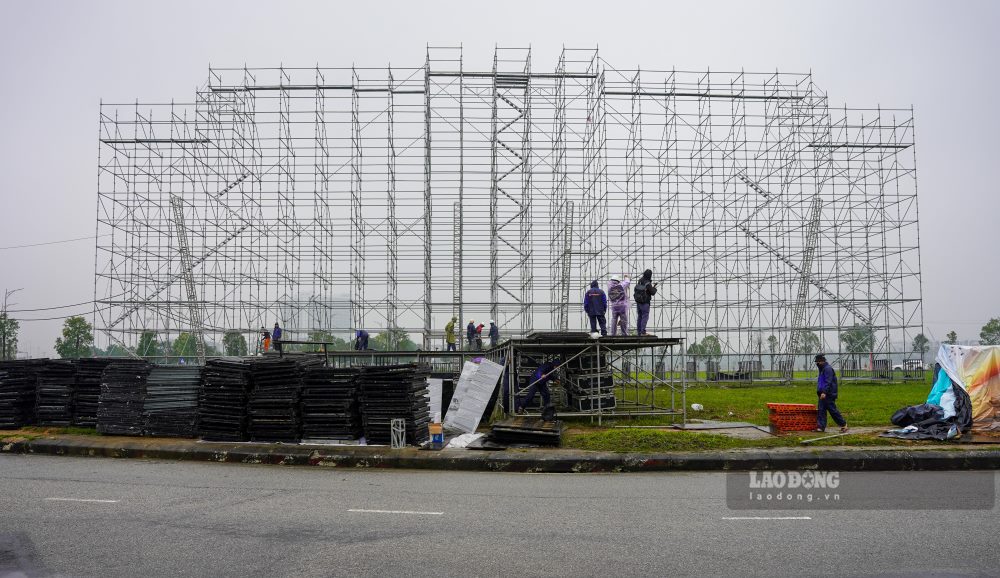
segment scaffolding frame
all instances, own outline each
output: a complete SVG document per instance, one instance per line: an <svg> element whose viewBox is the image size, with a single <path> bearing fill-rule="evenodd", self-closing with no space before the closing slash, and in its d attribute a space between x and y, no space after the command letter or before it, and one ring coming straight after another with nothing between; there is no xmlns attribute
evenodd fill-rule
<svg viewBox="0 0 1000 578"><path fill-rule="evenodd" d="M421 67L210 68L207 82L188 103L101 103L94 322L99 342L134 349L145 333L167 348L182 333L204 336L207 354L219 354L223 331L237 331L255 340L259 329L279 320L290 340L328 341L327 335L350 338L354 329L412 335L424 350L444 349L444 325L455 314L460 322L496 320L504 336L523 337L536 330L584 331L588 323L576 298L595 280L652 269L660 290L654 301L649 331L710 347L675 357L691 381L784 379L825 351L847 378L893 378L891 366L913 355L912 338L923 330L913 109L832 107L811 74L617 69L592 49L563 49L551 68L542 69L530 47L497 47L492 66L467 66L462 47L428 47ZM193 298L185 284L191 276L198 290ZM183 222L187 240L178 237L176 222Z"/></svg>

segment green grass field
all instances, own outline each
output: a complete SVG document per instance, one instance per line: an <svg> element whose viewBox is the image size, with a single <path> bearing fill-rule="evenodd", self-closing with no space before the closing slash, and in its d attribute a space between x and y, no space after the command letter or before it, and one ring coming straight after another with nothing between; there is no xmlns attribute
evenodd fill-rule
<svg viewBox="0 0 1000 578"><path fill-rule="evenodd" d="M752 440L738 439L711 433L614 428L618 426L640 425L644 426L667 425L673 423L668 416L604 419L601 426L588 418L566 420L571 430L564 437L563 447L601 451L633 452L693 451L748 448L799 447L802 440L817 437L817 434L789 435ZM688 418L747 422L763 426L768 424L767 403L816 403L815 385L810 384L750 387L696 386L687 390ZM929 377L926 382L884 383L842 381L839 388L838 406L851 426L892 426L889 420L894 412L903 407L923 403L930 389ZM915 443L877 437L873 434L853 434L814 443L810 446L835 445L871 446L876 445L906 445ZM670 393L668 388L657 389L657 404L669 407ZM689 408L692 403L702 404L704 411L694 411Z"/></svg>

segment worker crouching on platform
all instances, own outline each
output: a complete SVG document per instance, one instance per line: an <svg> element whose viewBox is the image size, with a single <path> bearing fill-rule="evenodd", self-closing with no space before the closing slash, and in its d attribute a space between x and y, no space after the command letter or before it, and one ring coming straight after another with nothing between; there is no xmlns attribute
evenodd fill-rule
<svg viewBox="0 0 1000 578"><path fill-rule="evenodd" d="M558 361L547 361L539 366L532 375L532 382L527 391L524 399L520 403L515 405L515 411L518 415L526 413L525 407L531 403L534 399L536 392L540 392L542 397L543 409L549 406L551 401L551 395L548 384L552 380L556 373L556 369L558 365Z"/></svg>

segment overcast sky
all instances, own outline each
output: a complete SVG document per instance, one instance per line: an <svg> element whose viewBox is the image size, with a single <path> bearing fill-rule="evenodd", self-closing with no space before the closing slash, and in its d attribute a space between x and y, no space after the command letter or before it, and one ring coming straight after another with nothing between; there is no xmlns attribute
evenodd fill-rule
<svg viewBox="0 0 1000 578"><path fill-rule="evenodd" d="M467 66L489 67L494 45L531 46L537 67L552 67L561 47L599 47L603 58L622 67L812 72L832 104L915 106L925 328L935 340L954 328L962 340L975 338L987 318L1000 315L1000 195L997 190L1000 143L1000 80L996 63L1000 48L1000 2L690 2L500 2L201 2L0 2L0 247L92 236L95 231L99 102L191 100L194 90L205 82L209 66L348 66L421 66L425 45L464 45ZM41 308L93 300L94 241L20 249L0 249L0 290L19 288L13 309ZM62 321L22 322L21 349L33 355L50 355ZM40 318L86 310L81 307L20 315Z"/></svg>

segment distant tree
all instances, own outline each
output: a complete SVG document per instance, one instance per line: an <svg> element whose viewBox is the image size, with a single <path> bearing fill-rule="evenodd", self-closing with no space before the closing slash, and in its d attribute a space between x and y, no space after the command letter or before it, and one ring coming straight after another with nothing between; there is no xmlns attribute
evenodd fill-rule
<svg viewBox="0 0 1000 578"><path fill-rule="evenodd" d="M702 339L701 346L702 352L708 359L717 361L721 359L722 350L720 341L715 335L708 335Z"/></svg>
<svg viewBox="0 0 1000 578"><path fill-rule="evenodd" d="M164 353L156 332L147 330L142 332L138 343L136 347L136 354L141 357L146 358L162 357Z"/></svg>
<svg viewBox="0 0 1000 578"><path fill-rule="evenodd" d="M946 334L946 338L945 344L955 345L957 342L957 334L955 331L951 331Z"/></svg>
<svg viewBox="0 0 1000 578"><path fill-rule="evenodd" d="M319 330L315 330L308 333L308 341L319 343L328 343L327 347L328 351L342 351L351 349L352 345L344 339L336 336L327 331ZM304 351L319 352L323 351L323 345L316 345L312 346L302 346Z"/></svg>
<svg viewBox="0 0 1000 578"><path fill-rule="evenodd" d="M68 317L64 322L62 330L62 337L56 338L54 349L61 358L78 358L91 356L93 352L92 346L94 341L92 326L81 316Z"/></svg>
<svg viewBox="0 0 1000 578"><path fill-rule="evenodd" d="M693 361L696 373L698 371L701 363L701 358L703 355L703 350L702 346L699 342L695 341L688 347L687 352L688 355L693 357Z"/></svg>
<svg viewBox="0 0 1000 578"><path fill-rule="evenodd" d="M864 326L856 325L840 333L840 339L846 351L855 354L873 352L875 341L874 329L869 326Z"/></svg>
<svg viewBox="0 0 1000 578"><path fill-rule="evenodd" d="M17 320L8 317L7 313L4 312L0 314L0 360L11 360L16 358L18 343L19 324Z"/></svg>
<svg viewBox="0 0 1000 578"><path fill-rule="evenodd" d="M822 348L822 343L819 337L811 330L805 330L800 335L798 342L796 354L806 355L804 363L804 369L809 369L812 360L808 357L814 353L819 353Z"/></svg>
<svg viewBox="0 0 1000 578"><path fill-rule="evenodd" d="M196 340L194 336L187 332L182 332L172 344L172 355L179 358L183 358L187 361L197 357L197 351Z"/></svg>
<svg viewBox="0 0 1000 578"><path fill-rule="evenodd" d="M776 354L779 342L777 336L771 335L767 338L768 346L768 350L771 355L770 359L771 363L771 370L775 369L774 368L774 354Z"/></svg>
<svg viewBox="0 0 1000 578"><path fill-rule="evenodd" d="M914 352L919 353L922 361L923 361L925 354L930 350L929 339L924 334L920 333L914 337L912 343Z"/></svg>
<svg viewBox="0 0 1000 578"><path fill-rule="evenodd" d="M409 351L414 351L418 349L417 344L413 342L407 333L400 329L391 329L383 332L370 339L370 347L377 350L386 351L392 350Z"/></svg>
<svg viewBox="0 0 1000 578"><path fill-rule="evenodd" d="M131 353L128 349L116 343L111 343L106 350L96 350L94 355L101 357L129 357Z"/></svg>
<svg viewBox="0 0 1000 578"><path fill-rule="evenodd" d="M983 326L980 335L980 345L1000 345L1000 318L992 318Z"/></svg>
<svg viewBox="0 0 1000 578"><path fill-rule="evenodd" d="M226 356L246 356L248 352L248 345L245 337L240 332L231 330L225 332L223 338L223 349Z"/></svg>

